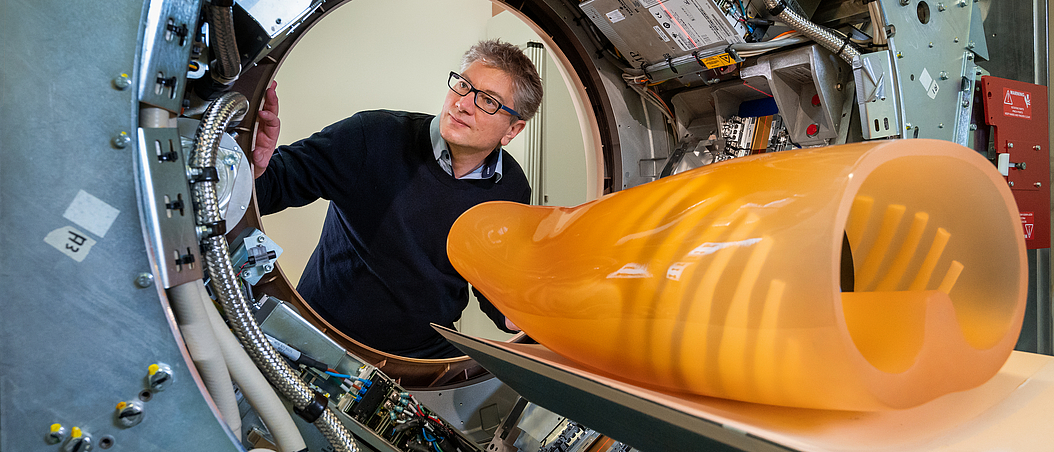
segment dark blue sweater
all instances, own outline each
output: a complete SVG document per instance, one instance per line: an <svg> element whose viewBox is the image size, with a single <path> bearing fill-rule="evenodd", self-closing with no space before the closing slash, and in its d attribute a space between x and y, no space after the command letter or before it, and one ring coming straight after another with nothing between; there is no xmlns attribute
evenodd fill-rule
<svg viewBox="0 0 1054 452"><path fill-rule="evenodd" d="M321 198L331 201L319 242L310 259L297 288L301 296L324 318L347 335L373 348L404 356L417 357L447 357L461 354L429 326L430 322L451 327L468 303L467 282L455 271L446 254L446 239L453 222L467 209L482 202L496 200L529 203L530 189L522 169L508 153L503 154L503 174L499 181L456 179L440 168L433 153L429 130L433 115L388 111L367 111L335 123L308 138L276 150L264 174L256 180L257 200L261 214L270 214L288 207L303 206ZM504 317L485 299L480 298L481 308L503 330Z"/></svg>

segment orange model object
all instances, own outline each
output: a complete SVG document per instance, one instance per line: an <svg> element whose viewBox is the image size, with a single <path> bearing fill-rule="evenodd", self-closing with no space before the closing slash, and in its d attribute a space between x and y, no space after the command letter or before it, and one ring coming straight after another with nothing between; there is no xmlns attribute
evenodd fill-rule
<svg viewBox="0 0 1054 452"><path fill-rule="evenodd" d="M1023 319L1027 284L1026 249L1017 209L1009 188L992 164L975 152L951 142L918 139L864 143L752 156L718 163L616 193L574 208L529 206L502 202L480 204L461 215L449 233L448 254L456 269L529 336L559 354L619 378L650 387L773 405L844 410L877 410L913 407L948 393L978 386L997 373L1015 345ZM853 288L841 289L843 239L852 251Z"/></svg>

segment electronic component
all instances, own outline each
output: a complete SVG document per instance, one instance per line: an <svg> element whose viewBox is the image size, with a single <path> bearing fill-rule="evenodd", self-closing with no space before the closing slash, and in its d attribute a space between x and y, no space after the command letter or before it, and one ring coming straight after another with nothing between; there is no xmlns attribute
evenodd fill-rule
<svg viewBox="0 0 1054 452"><path fill-rule="evenodd" d="M237 246L232 254L232 263L237 269L238 276L244 279L251 285L255 284L267 273L274 269L274 263L284 250L257 228L248 228L239 235L240 239L233 241Z"/></svg>
<svg viewBox="0 0 1054 452"><path fill-rule="evenodd" d="M268 339L277 350L300 367L300 378L313 390L325 394L336 406L335 414L354 434L377 450L397 450L405 452L440 449L445 452L476 452L481 450L459 430L420 402L396 381L376 367L349 353L297 314L289 304L265 294L255 306L254 316Z"/></svg>
<svg viewBox="0 0 1054 452"><path fill-rule="evenodd" d="M742 36L733 28L731 16L740 12L725 13L711 0L670 1L666 0L644 0L637 2L625 2L617 0L590 0L581 3L580 8L631 64L637 67L656 63L695 53L703 55L719 53L731 44L744 42Z"/></svg>
<svg viewBox="0 0 1054 452"><path fill-rule="evenodd" d="M721 133L725 143L725 153L733 157L743 157L748 155L786 150L791 141L780 115L771 115L759 117L746 117L732 116L721 125Z"/></svg>

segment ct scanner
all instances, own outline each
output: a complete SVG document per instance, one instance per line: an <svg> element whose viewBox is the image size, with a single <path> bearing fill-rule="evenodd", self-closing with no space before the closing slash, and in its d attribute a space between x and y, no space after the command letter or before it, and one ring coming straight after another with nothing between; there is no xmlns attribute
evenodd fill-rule
<svg viewBox="0 0 1054 452"><path fill-rule="evenodd" d="M344 336L312 312L272 260L281 246L267 238L252 200L251 171L239 151L249 147L262 93L291 49L316 23L347 0L176 0L63 2L11 0L0 6L0 84L4 99L0 112L0 283L6 308L0 318L0 449L7 450L378 450L821 450L820 446L786 432L770 434L752 428L788 413L764 413L753 419L719 403L703 408L606 380L546 354L504 345L445 333L472 356L440 360L414 360L370 349ZM531 0L500 3L538 31L576 95L589 154L595 156L595 193L608 194L710 164L758 153L887 139L933 138L975 148L1001 170L1035 234L1027 234L1033 292L1032 330L1040 350L1049 334L1045 268L1049 266L1049 142L1045 87L989 77L1004 74L1005 50L986 45L1004 31L1025 47L1044 35L1046 7L1034 9L1035 36L984 19L1012 6L977 0L788 0L590 1ZM1028 93L1028 126L1007 125L984 113L984 92ZM1012 356L1018 373L1049 382L1046 363Z"/></svg>

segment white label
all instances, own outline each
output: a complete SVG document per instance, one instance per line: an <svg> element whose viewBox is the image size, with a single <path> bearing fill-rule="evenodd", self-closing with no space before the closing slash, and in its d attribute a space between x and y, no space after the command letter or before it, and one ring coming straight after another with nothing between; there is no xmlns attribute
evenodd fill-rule
<svg viewBox="0 0 1054 452"><path fill-rule="evenodd" d="M78 230L71 226L66 226L50 232L45 238L44 241L68 256L77 262L82 262L86 257L92 247L96 242L85 233Z"/></svg>
<svg viewBox="0 0 1054 452"><path fill-rule="evenodd" d="M685 0L674 2L669 1L641 2L657 21L659 25L678 45L684 51L689 51L713 44L738 42L739 38L728 24L724 16L715 9L710 1Z"/></svg>
<svg viewBox="0 0 1054 452"><path fill-rule="evenodd" d="M667 36L662 30L662 29L657 26L653 26L653 28L664 42L669 42L670 40Z"/></svg>
<svg viewBox="0 0 1054 452"><path fill-rule="evenodd" d="M79 190L76 196L63 215L67 219L84 228L98 237L104 237L120 212L119 210L83 190Z"/></svg>
<svg viewBox="0 0 1054 452"><path fill-rule="evenodd" d="M936 81L932 79L931 75L929 74L927 69L924 69L919 79L920 82L926 90L928 95L931 99L935 99L939 91L939 87Z"/></svg>
<svg viewBox="0 0 1054 452"><path fill-rule="evenodd" d="M625 19L625 17L620 10L616 9L606 14L606 16L611 23L616 23Z"/></svg>

